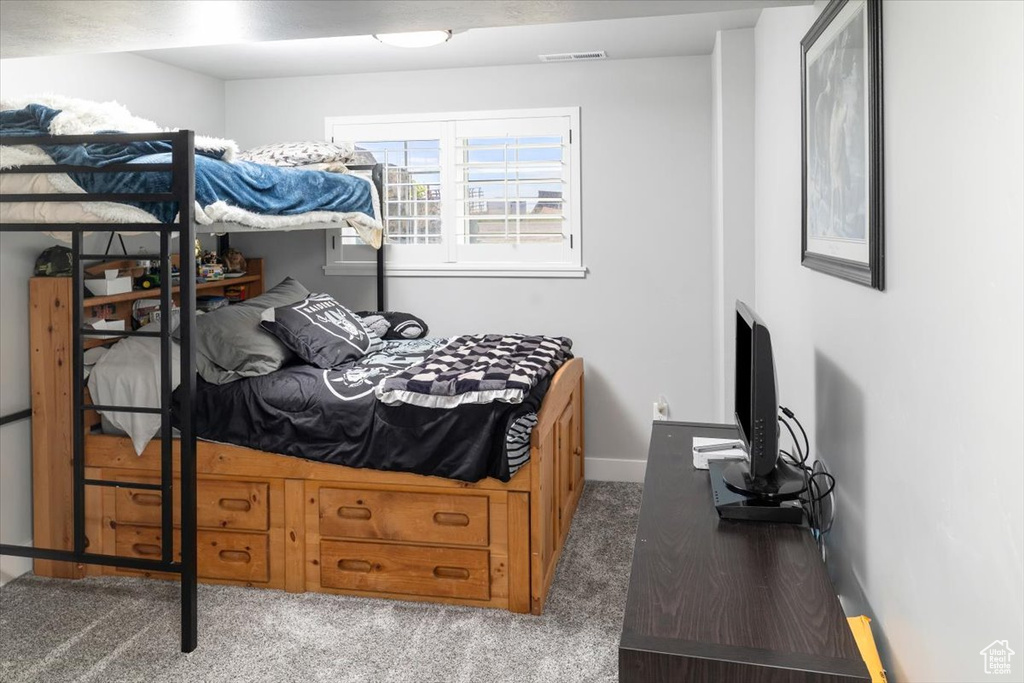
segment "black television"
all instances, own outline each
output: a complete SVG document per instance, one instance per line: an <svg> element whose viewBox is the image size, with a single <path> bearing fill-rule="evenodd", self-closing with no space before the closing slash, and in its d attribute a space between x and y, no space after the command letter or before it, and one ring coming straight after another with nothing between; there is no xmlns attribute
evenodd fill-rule
<svg viewBox="0 0 1024 683"><path fill-rule="evenodd" d="M779 458L778 387L770 333L766 325L752 309L740 300L736 303L735 371L735 421L741 441L749 457L746 461L736 461L723 470L723 478L729 490L755 498L773 501L790 500L798 497L805 487L805 480L800 471Z"/></svg>

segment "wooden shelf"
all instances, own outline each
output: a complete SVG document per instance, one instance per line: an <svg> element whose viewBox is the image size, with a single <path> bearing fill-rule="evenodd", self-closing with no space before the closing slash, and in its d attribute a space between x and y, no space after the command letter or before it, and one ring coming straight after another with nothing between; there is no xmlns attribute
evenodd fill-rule
<svg viewBox="0 0 1024 683"><path fill-rule="evenodd" d="M134 290L130 292L104 296L87 297L83 299L83 307L103 305L141 299L158 298L161 293L161 288L147 289ZM227 278L200 283L196 283L195 288L196 293L209 289L216 289L234 285L255 282L261 279L261 275L246 275L236 278ZM178 293L180 288L174 286L171 293Z"/></svg>
<svg viewBox="0 0 1024 683"><path fill-rule="evenodd" d="M132 328L133 301L159 299L162 289L155 288L103 296L90 296L83 298L83 309L86 317L99 313L108 320L124 320L127 328ZM195 288L196 294L221 295L226 288L238 285L246 285L246 299L263 294L263 259L256 257L247 260L247 272L243 276L196 283ZM110 337L85 337L82 344L85 349L112 344L125 337L112 330ZM118 268L129 268L133 262L125 260L118 262L112 259L105 264L116 263ZM53 279L45 277L32 277L32 281ZM180 292L180 287L172 287L172 293L176 295ZM104 311L94 311L94 307L105 307ZM173 255L172 261L177 262L177 255ZM102 268L98 268L94 274L98 274Z"/></svg>

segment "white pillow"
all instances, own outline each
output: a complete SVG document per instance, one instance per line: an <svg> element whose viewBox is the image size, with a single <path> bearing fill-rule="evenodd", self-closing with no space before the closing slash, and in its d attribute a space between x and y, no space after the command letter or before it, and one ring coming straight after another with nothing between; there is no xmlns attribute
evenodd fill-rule
<svg viewBox="0 0 1024 683"><path fill-rule="evenodd" d="M290 167L324 163L349 161L354 153L354 145L349 142L338 143L315 141L289 143L278 143L261 146L243 152L237 157L241 160L270 165Z"/></svg>

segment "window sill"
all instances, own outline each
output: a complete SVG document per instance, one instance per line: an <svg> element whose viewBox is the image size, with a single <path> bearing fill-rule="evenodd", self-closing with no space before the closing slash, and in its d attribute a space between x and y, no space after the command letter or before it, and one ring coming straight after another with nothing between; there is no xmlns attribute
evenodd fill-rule
<svg viewBox="0 0 1024 683"><path fill-rule="evenodd" d="M403 264L386 265L386 277L463 277L530 278L585 278L587 271L587 267L554 265L464 264L427 264L423 265ZM361 263L335 263L324 266L323 270L326 275L355 276L377 276L376 264L371 261Z"/></svg>

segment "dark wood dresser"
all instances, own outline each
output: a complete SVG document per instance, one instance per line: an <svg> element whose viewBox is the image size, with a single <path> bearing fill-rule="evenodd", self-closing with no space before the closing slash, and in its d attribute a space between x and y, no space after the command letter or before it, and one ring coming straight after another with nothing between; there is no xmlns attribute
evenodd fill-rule
<svg viewBox="0 0 1024 683"><path fill-rule="evenodd" d="M758 682L871 681L816 546L807 528L791 525L719 520L713 505L707 471L693 469L691 452L693 436L732 438L737 434L733 426L655 421L652 434L619 653L619 681L625 683L653 683L659 681Z"/></svg>

